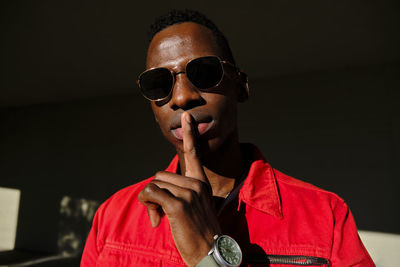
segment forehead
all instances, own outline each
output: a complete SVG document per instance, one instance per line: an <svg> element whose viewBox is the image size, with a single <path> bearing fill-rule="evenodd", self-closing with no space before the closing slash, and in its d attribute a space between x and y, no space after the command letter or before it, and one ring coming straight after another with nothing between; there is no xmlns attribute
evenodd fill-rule
<svg viewBox="0 0 400 267"><path fill-rule="evenodd" d="M214 36L211 30L199 24L191 22L183 22L185 23L176 24L168 27L157 33L154 37L149 46L146 63L146 68L158 67L162 66L167 67L173 67L185 63L190 60L201 56L212 55L221 56L221 50L217 44Z"/></svg>

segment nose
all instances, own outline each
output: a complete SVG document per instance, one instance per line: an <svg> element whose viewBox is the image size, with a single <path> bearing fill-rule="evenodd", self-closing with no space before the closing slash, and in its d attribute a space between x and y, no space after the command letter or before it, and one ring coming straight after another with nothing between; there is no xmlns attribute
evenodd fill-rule
<svg viewBox="0 0 400 267"><path fill-rule="evenodd" d="M171 98L169 102L170 107L174 110L180 109L187 110L191 109L197 106L205 104L205 100L203 99L199 90L193 85L191 83L184 72L176 74L175 82Z"/></svg>

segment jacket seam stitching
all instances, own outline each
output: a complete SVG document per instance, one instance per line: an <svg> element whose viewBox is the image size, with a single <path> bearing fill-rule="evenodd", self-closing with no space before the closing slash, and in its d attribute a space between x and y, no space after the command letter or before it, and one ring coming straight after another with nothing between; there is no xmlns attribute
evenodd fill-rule
<svg viewBox="0 0 400 267"><path fill-rule="evenodd" d="M157 257L161 260L167 260L174 263L182 263L178 258L170 254L162 253L160 253L160 250L153 250L146 247L137 246L129 244L115 242L111 242L107 241L106 242L103 248L107 248L115 250L128 252L132 252L145 256Z"/></svg>

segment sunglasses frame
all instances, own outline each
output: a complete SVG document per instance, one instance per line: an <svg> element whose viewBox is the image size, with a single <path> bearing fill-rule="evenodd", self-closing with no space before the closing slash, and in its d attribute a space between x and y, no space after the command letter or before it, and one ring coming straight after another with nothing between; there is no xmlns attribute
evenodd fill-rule
<svg viewBox="0 0 400 267"><path fill-rule="evenodd" d="M202 91L202 90L206 90L215 87L219 86L219 85L222 81L225 75L225 71L224 64L227 64L235 68L235 69L238 75L240 72L239 68L234 64L228 61L224 60L217 56L211 55L209 56L203 56L192 59L186 63L185 67L185 71L175 72L168 68L164 67L154 67L146 70L142 72L139 76L137 80L137 84L140 89L142 89L140 85L140 82L142 75L146 73L155 69L166 69L170 72L173 79L171 88L170 89L168 95L162 98L156 99L151 99L146 96L143 92L144 91L140 90L143 96L150 101L154 101L155 102L164 100L170 97L176 82L176 75L183 73L187 74L187 68L188 64L195 60L203 58L213 57L219 60L222 70L222 74L220 79L217 84L211 87L207 88L203 88L201 89L195 86L189 78L190 77L187 77L191 84L198 89Z"/></svg>

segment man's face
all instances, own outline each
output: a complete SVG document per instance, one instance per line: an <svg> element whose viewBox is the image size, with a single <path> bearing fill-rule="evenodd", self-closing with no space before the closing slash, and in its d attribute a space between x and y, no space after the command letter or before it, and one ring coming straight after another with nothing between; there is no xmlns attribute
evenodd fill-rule
<svg viewBox="0 0 400 267"><path fill-rule="evenodd" d="M238 91L241 90L234 73L233 68L224 64L226 73L221 83L210 92L201 91L192 84L184 73L178 74L170 97L166 100L151 103L154 114L164 136L175 146L178 151L182 151L182 138L180 118L183 111L188 111L193 117L196 123L200 140L207 143L208 149L214 151L221 147L225 142L230 142L237 137L236 108ZM186 22L167 27L155 35L149 46L146 64L146 68L165 67L176 73L184 71L187 63L191 60L199 57L212 55L221 57L223 53L215 41L212 31L201 25L190 22Z"/></svg>

